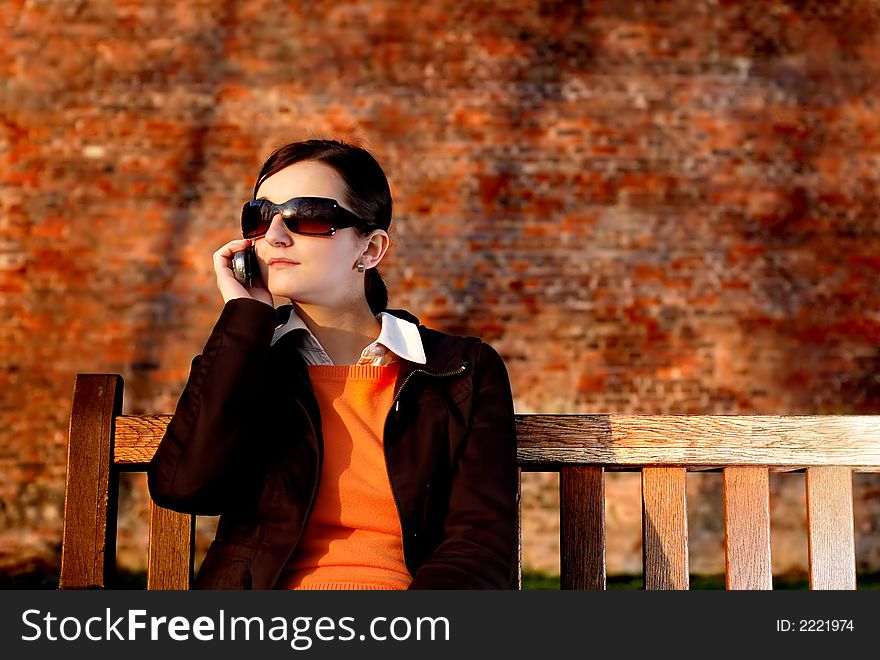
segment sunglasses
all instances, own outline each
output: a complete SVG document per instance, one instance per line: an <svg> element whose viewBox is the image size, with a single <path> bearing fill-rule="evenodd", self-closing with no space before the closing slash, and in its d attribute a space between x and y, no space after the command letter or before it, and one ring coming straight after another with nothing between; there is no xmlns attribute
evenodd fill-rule
<svg viewBox="0 0 880 660"><path fill-rule="evenodd" d="M254 238L266 234L275 215L280 213L286 227L293 233L316 236L333 236L337 230L365 223L363 219L339 205L334 199L321 197L295 197L280 204L276 204L264 198L249 201L243 205L241 222L243 238Z"/></svg>

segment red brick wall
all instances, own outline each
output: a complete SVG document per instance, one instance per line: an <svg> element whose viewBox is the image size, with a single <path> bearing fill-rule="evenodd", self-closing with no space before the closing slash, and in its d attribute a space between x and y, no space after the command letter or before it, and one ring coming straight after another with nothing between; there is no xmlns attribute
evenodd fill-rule
<svg viewBox="0 0 880 660"><path fill-rule="evenodd" d="M318 135L360 139L387 169L395 199L394 244L382 268L394 305L409 308L436 328L483 336L498 348L509 365L518 412L776 414L877 414L880 410L880 249L880 76L880 10L873 0L730 2L467 2L72 2L11 0L0 4L0 380L0 571L58 562L70 397L76 372L115 372L125 376L125 413L170 412L223 302L214 285L211 252L236 235L236 216L267 153L284 142ZM610 569L627 570L638 560L638 492L617 474L608 488L629 492L609 512L609 534L620 542L609 558ZM880 569L880 483L870 474L856 480L859 567ZM719 484L708 477L693 489L694 548L706 546L706 571L719 567ZM136 567L144 553L143 481L126 474L119 562ZM553 569L554 516L529 503L524 553L527 565ZM800 514L794 505L773 515L792 530L776 567L801 566L806 553ZM555 502L553 478L527 474L526 502ZM782 501L803 499L796 476L776 485Z"/></svg>

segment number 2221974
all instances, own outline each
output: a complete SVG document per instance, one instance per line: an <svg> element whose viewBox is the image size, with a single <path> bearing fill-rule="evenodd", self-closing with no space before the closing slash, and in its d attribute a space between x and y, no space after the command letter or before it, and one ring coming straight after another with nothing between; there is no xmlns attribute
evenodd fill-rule
<svg viewBox="0 0 880 660"><path fill-rule="evenodd" d="M776 619L776 630L780 632L792 631L803 632L824 632L853 631L855 626L852 619L802 619L798 620Z"/></svg>

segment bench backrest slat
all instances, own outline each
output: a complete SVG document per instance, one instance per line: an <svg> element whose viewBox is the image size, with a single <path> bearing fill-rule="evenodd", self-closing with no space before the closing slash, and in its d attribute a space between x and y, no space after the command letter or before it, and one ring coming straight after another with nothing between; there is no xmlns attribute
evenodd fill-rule
<svg viewBox="0 0 880 660"><path fill-rule="evenodd" d="M531 470L554 469L566 464L592 464L612 468L637 468L654 465L681 465L692 469L719 469L733 465L750 465L788 470L798 470L820 465L856 467L861 471L880 471L880 416L854 415L611 415L607 414L575 415L517 414L518 456L523 468Z"/></svg>
<svg viewBox="0 0 880 660"><path fill-rule="evenodd" d="M113 469L114 420L121 414L123 382L121 376L114 374L79 374L76 378L70 419L62 544L62 554L59 587L72 589L105 588L105 576L112 574L115 568L115 553L118 492L118 472Z"/></svg>
<svg viewBox="0 0 880 660"><path fill-rule="evenodd" d="M603 590L606 586L605 548L605 520L604 471L601 467L587 466L567 466L560 469L560 556L561 562L560 585L562 589Z"/></svg>
<svg viewBox="0 0 880 660"><path fill-rule="evenodd" d="M767 469L750 467L730 467L723 470L724 523L725 539L726 584L729 590L755 589L772 589L769 501L769 474Z"/></svg>
<svg viewBox="0 0 880 660"><path fill-rule="evenodd" d="M518 467L517 470L517 538L516 559L517 571L517 588L522 589L522 506L521 495L522 473L522 469Z"/></svg>
<svg viewBox="0 0 880 660"><path fill-rule="evenodd" d="M852 493L852 472L849 468L817 467L806 470L807 521L810 574L810 588L815 589L856 589Z"/></svg>
<svg viewBox="0 0 880 660"><path fill-rule="evenodd" d="M688 589L689 585L686 498L686 469L677 467L647 467L642 470L643 536L643 558L645 589Z"/></svg>
<svg viewBox="0 0 880 660"><path fill-rule="evenodd" d="M193 563L191 559L193 552L195 533L195 517L160 507L150 501L150 533L148 551L148 563L147 590L188 590L191 583Z"/></svg>

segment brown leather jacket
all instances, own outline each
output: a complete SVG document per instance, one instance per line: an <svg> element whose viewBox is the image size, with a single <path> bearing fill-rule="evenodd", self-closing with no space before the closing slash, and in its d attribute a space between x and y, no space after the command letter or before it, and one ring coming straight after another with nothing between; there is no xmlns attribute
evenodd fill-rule
<svg viewBox="0 0 880 660"><path fill-rule="evenodd" d="M192 588L225 589L273 589L307 523L318 490L323 454L320 414L305 364L288 332L271 345L274 330L292 306L275 308L254 299L238 298L227 301L201 354L193 358L190 374L167 430L147 470L150 495L159 506L185 513L220 516L215 537L203 561ZM427 357L425 366L402 360L384 432L386 463L402 527L405 562L413 578L409 589L517 589L517 477L514 411L507 369L496 350L478 338L451 335L427 328L405 310L386 310L417 324Z"/></svg>

